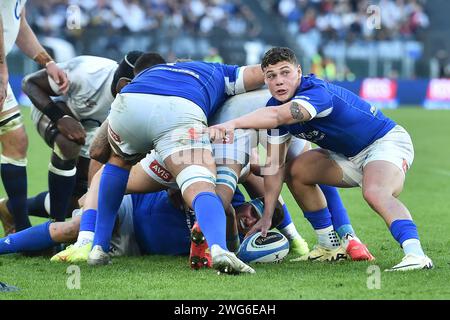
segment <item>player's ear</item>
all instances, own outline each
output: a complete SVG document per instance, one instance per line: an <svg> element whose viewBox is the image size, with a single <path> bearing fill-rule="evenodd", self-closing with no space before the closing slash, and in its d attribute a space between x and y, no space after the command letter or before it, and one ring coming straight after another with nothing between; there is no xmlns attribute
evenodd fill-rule
<svg viewBox="0 0 450 320"><path fill-rule="evenodd" d="M125 77L121 77L118 81L116 87L116 93L119 93L122 89L124 87L129 83L131 82L131 79Z"/></svg>
<svg viewBox="0 0 450 320"><path fill-rule="evenodd" d="M298 74L298 78L300 79L302 75L302 70L300 65L298 65L298 70L297 68Z"/></svg>

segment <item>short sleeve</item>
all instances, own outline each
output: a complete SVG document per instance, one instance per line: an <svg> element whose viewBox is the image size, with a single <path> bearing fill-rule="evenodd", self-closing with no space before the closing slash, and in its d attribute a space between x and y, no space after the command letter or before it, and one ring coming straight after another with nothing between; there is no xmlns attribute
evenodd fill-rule
<svg viewBox="0 0 450 320"><path fill-rule="evenodd" d="M225 90L228 95L233 95L240 94L245 92L244 82L244 78L243 74L244 74L245 67L240 67L236 65L230 65L222 64L221 66L224 77L225 85Z"/></svg>
<svg viewBox="0 0 450 320"><path fill-rule="evenodd" d="M312 118L318 117L321 114L325 114L328 110L332 109L332 103L331 96L327 90L321 87L313 87L313 88L306 90L296 94L291 100L296 102L302 106L308 111Z"/></svg>

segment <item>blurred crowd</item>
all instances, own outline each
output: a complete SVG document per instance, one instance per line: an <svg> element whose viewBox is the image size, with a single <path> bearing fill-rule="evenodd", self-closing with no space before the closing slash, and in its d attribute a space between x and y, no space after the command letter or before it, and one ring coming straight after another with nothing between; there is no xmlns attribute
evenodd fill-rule
<svg viewBox="0 0 450 320"><path fill-rule="evenodd" d="M239 0L28 0L28 12L27 17L37 33L53 36L64 36L65 27L68 22L74 26L78 23L81 28L88 27L101 27L108 31L129 31L134 32L169 29L176 32L188 32L192 34L207 35L215 28L221 28L231 35L258 35L258 29L257 20L250 9Z"/></svg>
<svg viewBox="0 0 450 320"><path fill-rule="evenodd" d="M317 32L320 36L323 43L329 40L344 40L348 41L361 40L420 40L421 32L429 26L429 19L424 10L424 0L296 0L276 0L273 7L285 21L291 34Z"/></svg>

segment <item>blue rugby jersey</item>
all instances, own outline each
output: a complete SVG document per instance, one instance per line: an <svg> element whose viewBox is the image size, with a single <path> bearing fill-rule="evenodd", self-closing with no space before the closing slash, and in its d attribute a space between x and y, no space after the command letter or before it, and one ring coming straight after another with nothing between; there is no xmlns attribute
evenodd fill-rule
<svg viewBox="0 0 450 320"><path fill-rule="evenodd" d="M278 127L277 130L269 130L269 136L281 136L290 134L317 144L321 147L350 157L354 156L378 139L382 137L396 125L394 121L385 116L382 112L348 90L317 78L312 73L308 76L302 76L300 85L291 101L298 101L310 112L312 120ZM276 106L284 104L272 97L268 102L266 106Z"/></svg>
<svg viewBox="0 0 450 320"><path fill-rule="evenodd" d="M245 92L243 81L242 69L239 66L193 61L191 62L183 62L172 64L162 64L154 66L143 71L136 76L133 81L122 89L120 93L139 93L182 97L191 101L201 107L207 117L213 114L223 103L229 96L240 93Z"/></svg>
<svg viewBox="0 0 450 320"><path fill-rule="evenodd" d="M188 255L190 248L190 227L195 223L195 216L192 216L174 207L170 201L166 191L160 191L160 192L144 194L132 194L133 210L133 221L135 237L142 254L175 255ZM231 204L235 207L242 205L245 201L243 194L237 189Z"/></svg>

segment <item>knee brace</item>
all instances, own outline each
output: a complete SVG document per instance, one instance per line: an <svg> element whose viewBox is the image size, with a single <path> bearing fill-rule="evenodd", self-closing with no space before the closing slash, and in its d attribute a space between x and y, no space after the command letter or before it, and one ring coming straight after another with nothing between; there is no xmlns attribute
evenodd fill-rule
<svg viewBox="0 0 450 320"><path fill-rule="evenodd" d="M53 148L55 138L59 132L56 126L46 115L42 114L41 114L36 124L37 130L40 136L43 138L47 145Z"/></svg>
<svg viewBox="0 0 450 320"><path fill-rule="evenodd" d="M218 166L217 169L217 175L216 184L219 185L224 185L230 188L234 194L236 189L238 181L238 177L235 171L232 169L226 166Z"/></svg>
<svg viewBox="0 0 450 320"><path fill-rule="evenodd" d="M197 165L190 165L181 171L176 178L177 183L183 194L188 187L194 183L199 182L205 182L213 184L215 187L216 181L215 175L209 170L205 167Z"/></svg>

